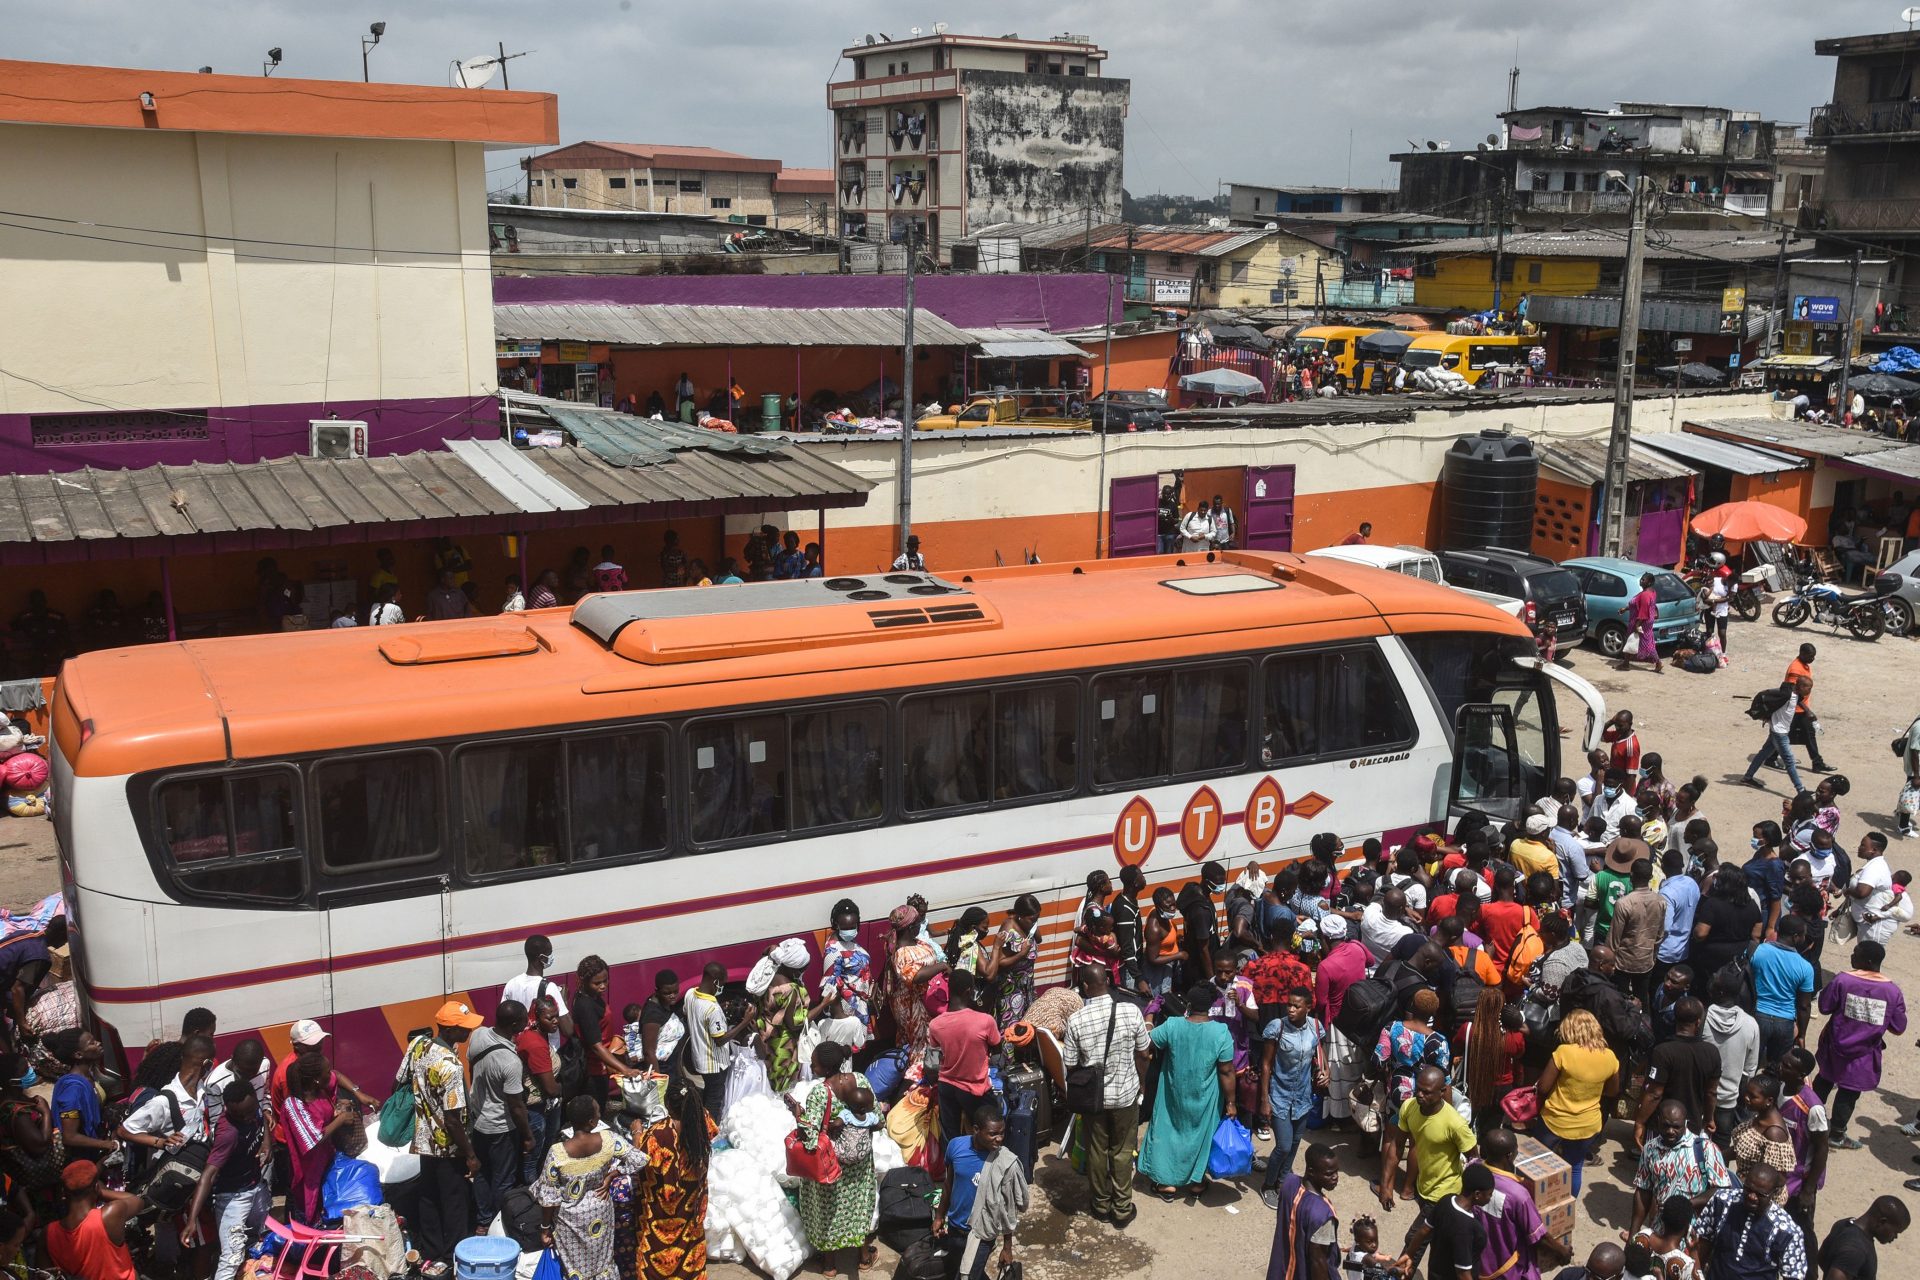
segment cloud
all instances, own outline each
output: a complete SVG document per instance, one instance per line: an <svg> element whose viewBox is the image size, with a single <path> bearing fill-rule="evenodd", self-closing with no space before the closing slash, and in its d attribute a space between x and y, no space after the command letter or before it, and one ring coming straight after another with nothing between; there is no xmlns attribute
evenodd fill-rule
<svg viewBox="0 0 1920 1280"><path fill-rule="evenodd" d="M8 23L11 57L257 75L268 46L284 49L283 76L358 79L361 32L376 18L389 25L370 61L376 79L444 85L451 61L495 50L532 51L508 67L512 86L559 94L562 140L605 139L710 145L817 167L830 164L832 132L823 88L836 71L839 48L869 32L901 36L942 19L970 34L1087 35L1111 51L1107 72L1132 81L1125 179L1130 190L1210 194L1219 181L1392 183L1388 154L1430 137L1466 147L1497 127L1518 45L1519 103L1605 107L1624 98L1709 103L1757 110L1768 118L1799 122L1829 96L1833 63L1812 53L1815 38L1887 30L1894 12L1884 0L1833 0L1815 7L1775 0L1701 0L1681 8L1639 0L1617 5L1410 4L1400 0L1186 0L1182 3L1072 0L1046 7L995 0L945 7L920 0L748 0L680 6L649 0L362 0L353 13L297 0L72 0L17 9ZM496 182L512 178L511 156L491 157Z"/></svg>

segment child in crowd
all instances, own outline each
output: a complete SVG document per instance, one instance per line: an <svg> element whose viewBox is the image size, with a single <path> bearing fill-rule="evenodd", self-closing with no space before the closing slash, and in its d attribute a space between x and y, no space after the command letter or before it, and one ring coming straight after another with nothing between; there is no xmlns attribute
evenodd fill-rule
<svg viewBox="0 0 1920 1280"><path fill-rule="evenodd" d="M1342 1269L1350 1280L1389 1280L1397 1259L1379 1252L1379 1238L1377 1221L1369 1215L1362 1215L1354 1220L1351 1230L1351 1246L1342 1258Z"/></svg>

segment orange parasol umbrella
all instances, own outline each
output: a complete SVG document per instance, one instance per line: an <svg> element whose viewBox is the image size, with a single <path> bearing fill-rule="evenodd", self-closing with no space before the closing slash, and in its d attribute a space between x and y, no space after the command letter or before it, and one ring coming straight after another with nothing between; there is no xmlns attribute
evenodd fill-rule
<svg viewBox="0 0 1920 1280"><path fill-rule="evenodd" d="M1775 505L1759 501L1741 501L1722 504L1702 512L1693 519L1690 526L1695 533L1705 536L1720 535L1729 540L1742 542L1758 539L1789 542L1798 542L1808 530L1804 519Z"/></svg>

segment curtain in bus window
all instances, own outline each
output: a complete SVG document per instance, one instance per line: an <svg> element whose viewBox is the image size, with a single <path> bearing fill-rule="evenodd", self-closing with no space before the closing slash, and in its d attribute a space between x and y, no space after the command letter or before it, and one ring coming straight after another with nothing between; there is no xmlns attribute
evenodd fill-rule
<svg viewBox="0 0 1920 1280"><path fill-rule="evenodd" d="M1248 723L1248 668L1236 666L1179 670L1174 673L1170 729L1171 773L1178 775L1245 767Z"/></svg>
<svg viewBox="0 0 1920 1280"><path fill-rule="evenodd" d="M1262 764L1267 767L1309 759L1321 753L1321 728L1318 704L1320 654L1271 657L1265 667L1265 708L1262 743Z"/></svg>
<svg viewBox="0 0 1920 1280"><path fill-rule="evenodd" d="M588 861L659 851L666 845L665 755L667 738L661 730L586 739L568 745L568 769L573 860Z"/></svg>
<svg viewBox="0 0 1920 1280"><path fill-rule="evenodd" d="M1446 723L1453 726L1458 709L1466 703L1486 701L1503 669L1508 669L1508 656L1530 650L1528 642L1520 638L1471 633L1434 633L1405 637L1405 644L1432 688Z"/></svg>
<svg viewBox="0 0 1920 1280"><path fill-rule="evenodd" d="M1363 750L1402 744L1412 737L1411 720L1397 684L1379 652L1371 647L1336 651L1325 655L1327 671L1323 680L1323 723L1339 728L1341 740L1332 750L1348 751Z"/></svg>
<svg viewBox="0 0 1920 1280"><path fill-rule="evenodd" d="M235 777L230 782L230 809L235 853L240 855L292 850L297 847L294 823L293 775L285 770L269 774Z"/></svg>
<svg viewBox="0 0 1920 1280"><path fill-rule="evenodd" d="M459 753L461 812L467 870L474 875L489 875L562 862L560 783L561 744L555 739L468 749Z"/></svg>
<svg viewBox="0 0 1920 1280"><path fill-rule="evenodd" d="M1118 783L1165 776L1168 772L1166 693L1170 682L1164 672L1145 672L1100 677L1092 683L1095 706L1094 766L1096 783Z"/></svg>
<svg viewBox="0 0 1920 1280"><path fill-rule="evenodd" d="M883 805L881 755L885 739L885 711L876 703L795 714L790 724L793 761L793 829L797 831L868 821L880 817Z"/></svg>
<svg viewBox="0 0 1920 1280"><path fill-rule="evenodd" d="M218 776L169 782L159 790L163 836L169 856L176 865L184 868L196 861L226 858L232 853L226 821L224 783Z"/></svg>
<svg viewBox="0 0 1920 1280"><path fill-rule="evenodd" d="M731 721L702 723L688 730L692 757L690 800L691 833L696 841L712 842L783 831L786 827L787 766L786 723L781 716L762 716Z"/></svg>
<svg viewBox="0 0 1920 1280"><path fill-rule="evenodd" d="M358 871L381 864L425 860L438 852L440 803L435 758L424 753L322 763L316 771L320 807L323 864L330 870Z"/></svg>
<svg viewBox="0 0 1920 1280"><path fill-rule="evenodd" d="M1078 704L1075 685L1068 683L1001 691L995 695L995 799L1012 800L1072 790L1077 780L1077 734Z"/></svg>
<svg viewBox="0 0 1920 1280"><path fill-rule="evenodd" d="M904 780L907 811L921 813L985 803L989 799L988 780L990 753L990 696L983 692L911 698L903 706L903 722L907 756Z"/></svg>

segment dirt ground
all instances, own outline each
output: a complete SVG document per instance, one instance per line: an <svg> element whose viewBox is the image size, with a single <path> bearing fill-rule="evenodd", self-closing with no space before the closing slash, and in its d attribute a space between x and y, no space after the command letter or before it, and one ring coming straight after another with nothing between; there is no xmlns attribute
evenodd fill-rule
<svg viewBox="0 0 1920 1280"><path fill-rule="evenodd" d="M1743 712L1753 692L1778 680L1803 639L1819 645L1813 702L1820 716L1825 754L1853 783L1840 836L1850 851L1866 829L1890 832L1900 773L1887 741L1920 713L1920 644L1887 638L1865 644L1820 630L1789 631L1764 621L1733 625L1731 666L1710 677L1645 669L1617 673L1589 649L1576 653L1573 666L1604 691L1610 708L1632 708L1645 749L1660 752L1675 780L1702 774L1712 783L1701 804L1727 857L1741 859L1750 823L1777 817L1788 782L1782 772L1762 770L1767 794L1740 786L1736 780L1765 734ZM1086 1218L1087 1186L1050 1150L1037 1173L1034 1203L1023 1224L1019 1252L1034 1279L1174 1280L1192 1275L1249 1276L1264 1272L1273 1234L1273 1216L1258 1199L1257 1184L1216 1186L1202 1201L1166 1205L1150 1195L1138 1197L1139 1218L1122 1234ZM1852 1132L1868 1145L1858 1152L1834 1152L1816 1215L1820 1233L1914 1175L1917 1146L1895 1127L1920 1111L1920 1060L1909 1034L1891 1038L1882 1088L1860 1102ZM1573 1240L1577 1259L1625 1226L1631 1202L1631 1163L1618 1152L1626 1124L1612 1124L1606 1165L1587 1169ZM31 901L57 887L58 877L49 823L0 818L0 899L12 905ZM1380 1219L1383 1248L1396 1248L1413 1217L1408 1206L1384 1215L1366 1187L1378 1163L1359 1154L1356 1135L1331 1133L1324 1138L1342 1156L1343 1178L1332 1199L1343 1225L1365 1212ZM1901 934L1891 947L1885 971L1900 982L1920 978L1920 940ZM1915 869L1920 845L1894 839L1889 856L1895 868ZM711 1273L720 1280L743 1280L758 1273L744 1267L716 1264ZM1828 967L1845 962L1844 948L1828 944ZM889 1254L872 1275L891 1274Z"/></svg>

